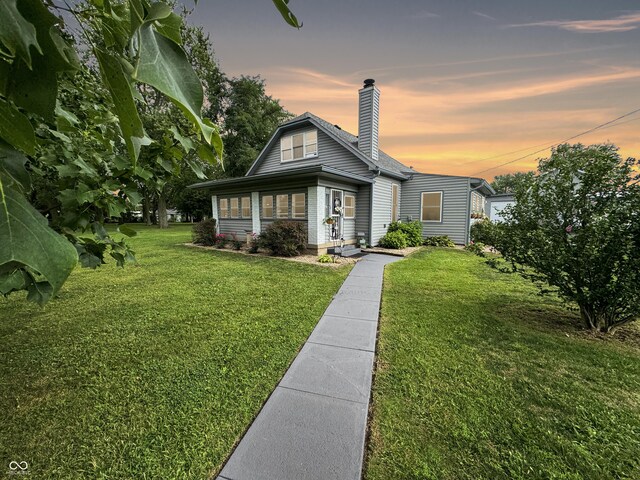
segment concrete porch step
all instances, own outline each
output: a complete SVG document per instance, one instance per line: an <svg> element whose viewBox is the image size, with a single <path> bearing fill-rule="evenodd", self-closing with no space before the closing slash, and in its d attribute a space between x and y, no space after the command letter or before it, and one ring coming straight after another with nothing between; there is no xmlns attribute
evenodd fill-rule
<svg viewBox="0 0 640 480"><path fill-rule="evenodd" d="M327 249L327 254L338 255L342 257L347 257L359 254L361 253L361 249L353 245L347 245L343 247L332 247Z"/></svg>

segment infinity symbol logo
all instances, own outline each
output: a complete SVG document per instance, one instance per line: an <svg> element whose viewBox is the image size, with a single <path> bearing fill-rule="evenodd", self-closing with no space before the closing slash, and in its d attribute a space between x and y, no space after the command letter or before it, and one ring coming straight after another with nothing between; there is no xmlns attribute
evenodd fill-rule
<svg viewBox="0 0 640 480"><path fill-rule="evenodd" d="M25 461L20 462L12 461L9 464L9 469L13 471L15 471L19 469L23 471L28 469L28 463Z"/></svg>

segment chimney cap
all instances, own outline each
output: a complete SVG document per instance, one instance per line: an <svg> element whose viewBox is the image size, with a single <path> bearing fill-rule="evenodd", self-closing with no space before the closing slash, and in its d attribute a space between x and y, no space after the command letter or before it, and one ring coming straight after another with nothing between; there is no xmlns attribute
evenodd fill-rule
<svg viewBox="0 0 640 480"><path fill-rule="evenodd" d="M364 88L372 86L375 84L375 80L373 79L365 79L364 82Z"/></svg>

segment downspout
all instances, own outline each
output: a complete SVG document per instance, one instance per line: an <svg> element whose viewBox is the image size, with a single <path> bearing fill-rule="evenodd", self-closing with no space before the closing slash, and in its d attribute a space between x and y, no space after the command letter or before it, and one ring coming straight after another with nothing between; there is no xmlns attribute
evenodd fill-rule
<svg viewBox="0 0 640 480"><path fill-rule="evenodd" d="M373 247L372 241L373 229L374 212L373 207L374 192L375 178L380 177L380 170L374 170L374 174L373 176L374 182L370 186L370 211L369 218L370 216L369 227L369 244Z"/></svg>

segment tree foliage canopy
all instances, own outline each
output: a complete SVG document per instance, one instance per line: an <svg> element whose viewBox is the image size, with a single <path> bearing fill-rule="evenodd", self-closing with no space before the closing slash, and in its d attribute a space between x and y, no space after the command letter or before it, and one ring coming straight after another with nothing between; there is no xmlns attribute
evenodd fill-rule
<svg viewBox="0 0 640 480"><path fill-rule="evenodd" d="M39 0L6 0L0 3L0 294L26 289L28 298L43 304L60 288L79 259L84 266L95 267L103 262L106 251L121 265L134 257L123 240L116 241L107 234L102 224L105 217L117 215L139 201L136 185L160 180L156 161L166 170L168 157L181 161L195 154L212 164L221 162L223 153L222 137L217 126L203 115L204 95L201 82L182 46L183 20L166 3L143 0L90 0L82 5L68 8ZM147 104L137 88L141 85L181 113L186 120L179 127L162 125L163 132L150 139L141 114ZM95 61L96 70L78 60L77 48L62 30L61 9L74 16ZM32 182L45 177L61 187L43 200L52 204L51 215L44 217L27 199ZM300 25L287 6L288 0L272 0L288 23L299 29ZM123 235L134 235L129 229L121 228ZM146 161L141 161L141 152L145 152Z"/></svg>
<svg viewBox="0 0 640 480"><path fill-rule="evenodd" d="M621 159L615 146L608 144L588 146L563 144L554 149L550 157L540 161L538 174L516 185L515 204L503 210L504 223L500 224L495 246L517 271L534 281L545 291L550 285L564 298L578 305L583 321L588 328L608 333L623 324L637 319L640 313L640 176L638 169L640 162L632 158Z"/></svg>
<svg viewBox="0 0 640 480"><path fill-rule="evenodd" d="M491 183L492 188L496 191L497 194L511 193L515 192L519 183L531 180L535 174L532 170L527 172L519 172L497 175Z"/></svg>

